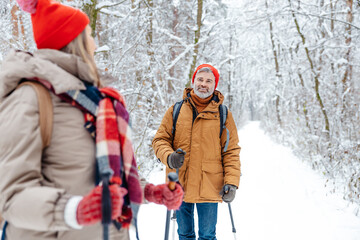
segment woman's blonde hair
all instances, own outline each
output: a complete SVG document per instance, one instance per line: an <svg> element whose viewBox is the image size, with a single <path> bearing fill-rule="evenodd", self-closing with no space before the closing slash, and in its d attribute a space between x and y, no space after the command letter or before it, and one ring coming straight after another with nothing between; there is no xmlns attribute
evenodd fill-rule
<svg viewBox="0 0 360 240"><path fill-rule="evenodd" d="M89 53L89 46L86 35L86 29L82 32L73 40L67 45L63 48L60 50L67 53L73 54L82 58L82 59L90 68L90 70L94 78L95 82L95 86L100 87L101 87L101 84L98 71L97 68L94 58Z"/></svg>

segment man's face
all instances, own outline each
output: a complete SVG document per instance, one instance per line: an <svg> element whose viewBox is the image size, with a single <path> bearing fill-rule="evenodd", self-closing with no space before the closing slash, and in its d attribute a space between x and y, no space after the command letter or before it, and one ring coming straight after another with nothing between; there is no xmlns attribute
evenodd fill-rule
<svg viewBox="0 0 360 240"><path fill-rule="evenodd" d="M201 73L197 73L195 78L194 81L194 86L193 86L195 94L199 97L204 99L205 98L206 98L213 94L215 86L215 75L214 77L213 73L203 72L199 72Z"/></svg>

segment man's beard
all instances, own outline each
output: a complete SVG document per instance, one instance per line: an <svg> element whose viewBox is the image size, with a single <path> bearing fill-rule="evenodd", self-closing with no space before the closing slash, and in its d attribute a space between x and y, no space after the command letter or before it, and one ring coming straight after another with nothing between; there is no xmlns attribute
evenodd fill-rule
<svg viewBox="0 0 360 240"><path fill-rule="evenodd" d="M197 87L193 85L194 93L199 97L203 99L205 99L212 95L214 91L214 88L208 90L210 91L203 93L204 92L199 92Z"/></svg>

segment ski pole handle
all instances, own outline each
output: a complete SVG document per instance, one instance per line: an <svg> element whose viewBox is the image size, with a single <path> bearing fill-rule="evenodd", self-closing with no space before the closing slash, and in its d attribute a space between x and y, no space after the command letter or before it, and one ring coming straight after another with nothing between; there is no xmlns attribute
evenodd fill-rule
<svg viewBox="0 0 360 240"><path fill-rule="evenodd" d="M224 192L226 195L229 191L229 186L225 185L224 188Z"/></svg>
<svg viewBox="0 0 360 240"><path fill-rule="evenodd" d="M170 172L168 175L169 184L168 185L169 189L172 191L174 190L176 186L176 182L178 181L178 174L174 172ZM167 210L166 220L165 233L165 238L163 239L167 240L169 239L169 235L170 223L171 210Z"/></svg>
<svg viewBox="0 0 360 240"><path fill-rule="evenodd" d="M174 190L176 186L176 182L178 181L178 174L174 172L170 172L168 175L169 184L168 185L169 189L172 191Z"/></svg>
<svg viewBox="0 0 360 240"><path fill-rule="evenodd" d="M178 148L175 152L179 154L183 154L184 156L186 153L186 152L180 148Z"/></svg>

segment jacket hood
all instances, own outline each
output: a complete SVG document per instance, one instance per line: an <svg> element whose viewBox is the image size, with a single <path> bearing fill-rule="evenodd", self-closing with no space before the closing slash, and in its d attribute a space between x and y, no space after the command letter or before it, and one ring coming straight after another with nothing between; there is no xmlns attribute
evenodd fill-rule
<svg viewBox="0 0 360 240"><path fill-rule="evenodd" d="M80 79L93 84L94 80L90 74L90 70L86 63L83 62L80 57L56 50L48 49L40 49L33 54L26 52L14 50L11 50L5 59L1 67L0 76L0 100L8 94L16 88L16 87L23 78L29 78L27 79L38 78L48 81L53 87L56 94L60 94L70 90L81 90L85 89L85 85Z"/></svg>
<svg viewBox="0 0 360 240"><path fill-rule="evenodd" d="M213 96L212 100L210 104L216 104L217 106L223 103L224 99L224 97L220 91L216 90L215 90L213 94ZM190 93L193 89L194 88L185 88L183 94L183 99L186 99Z"/></svg>

